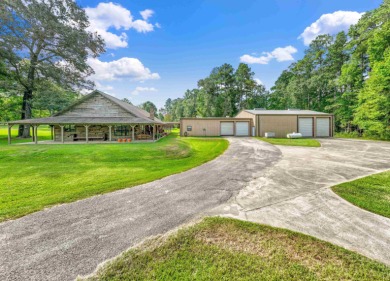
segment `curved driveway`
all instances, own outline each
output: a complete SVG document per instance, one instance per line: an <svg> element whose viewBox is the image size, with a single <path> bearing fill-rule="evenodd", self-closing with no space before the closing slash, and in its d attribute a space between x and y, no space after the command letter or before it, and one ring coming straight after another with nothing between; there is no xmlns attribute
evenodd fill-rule
<svg viewBox="0 0 390 281"><path fill-rule="evenodd" d="M262 171L280 159L281 154L278 148L251 138L230 138L231 144L226 152L216 159L194 169L143 185L47 209L16 220L0 223L0 280L73 280L79 275L85 275L93 272L98 264L119 254L149 236L163 233L190 220L199 214L226 202L250 181L260 176Z"/></svg>
<svg viewBox="0 0 390 281"><path fill-rule="evenodd" d="M334 139L321 139L322 148L278 146L283 155L280 161L263 171L262 175L249 183L234 197L227 203L216 209L212 213L290 229L308 234L363 254L386 264L390 265L390 219L363 210L349 203L331 191L330 187L336 184L390 169L390 142L380 142Z"/></svg>

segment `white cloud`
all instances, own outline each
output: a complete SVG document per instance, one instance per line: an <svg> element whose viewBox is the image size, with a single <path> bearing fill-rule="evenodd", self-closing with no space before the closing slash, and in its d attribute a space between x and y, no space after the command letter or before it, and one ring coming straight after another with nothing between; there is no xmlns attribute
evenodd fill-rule
<svg viewBox="0 0 390 281"><path fill-rule="evenodd" d="M297 49L290 45L290 46L285 47L283 48L279 48L281 47L274 49L275 50L271 52L272 57L276 59L279 62L287 61L291 61L294 60L293 56L291 55L297 52Z"/></svg>
<svg viewBox="0 0 390 281"><path fill-rule="evenodd" d="M97 81L96 80L95 85L98 90L105 91L110 91L114 89L115 88L110 85L104 85Z"/></svg>
<svg viewBox="0 0 390 281"><path fill-rule="evenodd" d="M142 92L157 92L158 90L156 88L152 87L137 87L130 93L133 95L137 95Z"/></svg>
<svg viewBox="0 0 390 281"><path fill-rule="evenodd" d="M240 57L240 61L244 63L253 64L268 64L272 59L276 59L279 62L287 61L291 61L294 60L293 56L291 55L297 52L296 48L292 46L287 46L285 47L280 47L276 48L271 52L263 52L263 56L257 57L250 55L246 54Z"/></svg>
<svg viewBox="0 0 390 281"><path fill-rule="evenodd" d="M142 81L154 79L159 79L160 77L158 73L153 73L147 68L143 65L141 61L135 58L124 57L120 59L108 62L101 61L97 58L88 58L88 62L90 66L94 69L95 73L91 78L92 80L97 81L111 81L125 78L130 79L134 81Z"/></svg>
<svg viewBox="0 0 390 281"><path fill-rule="evenodd" d="M147 22L142 20L135 20L132 25L132 26L136 31L144 33L153 31L154 29L154 28L153 24Z"/></svg>
<svg viewBox="0 0 390 281"><path fill-rule="evenodd" d="M325 34L329 34L333 35L341 31L347 31L351 25L356 24L364 13L360 13L353 11L335 11L337 12L327 14L323 14L319 19L306 28L302 34L297 39L303 39L305 45L309 45L318 35Z"/></svg>
<svg viewBox="0 0 390 281"><path fill-rule="evenodd" d="M254 78L254 81L259 85L264 85L262 81L260 79L256 78Z"/></svg>
<svg viewBox="0 0 390 281"><path fill-rule="evenodd" d="M133 17L130 11L118 4L109 2L107 3L100 3L94 8L85 8L86 13L89 18L90 24L88 28L89 31L96 32L102 36L106 43L107 48L115 49L116 48L127 47L127 34L124 32L132 28L138 32L142 32L144 33L154 31L154 25L148 22L148 18L152 16L153 12L152 10L147 10L140 12L144 20L138 19L133 21ZM112 28L122 33L116 34L108 30Z"/></svg>
<svg viewBox="0 0 390 281"><path fill-rule="evenodd" d="M145 10L140 12L141 15L144 20L148 20L154 13L154 11L149 9L147 9Z"/></svg>

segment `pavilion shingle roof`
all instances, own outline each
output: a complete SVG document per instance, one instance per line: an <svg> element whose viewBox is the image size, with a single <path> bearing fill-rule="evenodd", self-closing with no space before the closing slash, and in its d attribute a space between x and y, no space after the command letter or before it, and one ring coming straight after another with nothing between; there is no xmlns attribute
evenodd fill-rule
<svg viewBox="0 0 390 281"><path fill-rule="evenodd" d="M135 117L68 117L56 116L54 117L41 118L33 119L29 119L7 122L10 124L68 124L145 124L162 123L155 120L148 119Z"/></svg>
<svg viewBox="0 0 390 281"><path fill-rule="evenodd" d="M15 121L7 122L10 124L144 124L163 123L159 118L150 119L150 114L146 111L135 106L120 100L114 97L104 93L96 90L91 93L83 97L67 108L51 117L32 119L19 120ZM78 104L86 100L96 93L103 96L119 106L136 117L87 117L83 116L79 117L75 117L63 116L62 114L68 111Z"/></svg>

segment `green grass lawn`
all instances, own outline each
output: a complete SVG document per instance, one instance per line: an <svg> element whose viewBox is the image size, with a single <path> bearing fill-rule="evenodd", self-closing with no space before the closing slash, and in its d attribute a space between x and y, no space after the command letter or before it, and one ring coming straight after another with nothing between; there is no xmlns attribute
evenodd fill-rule
<svg viewBox="0 0 390 281"><path fill-rule="evenodd" d="M39 141L50 140L51 138L51 134L50 127L48 126L43 126L43 125L38 127L38 139ZM21 139L17 137L18 133L18 126L13 126L11 132L12 140L12 144L21 143L32 142L32 138L25 139ZM0 126L0 146L8 144L8 131L6 126Z"/></svg>
<svg viewBox="0 0 390 281"><path fill-rule="evenodd" d="M177 130L170 135L154 143L75 144L27 145L6 145L6 136L1 136L0 149L0 221L16 218L52 205L73 201L91 196L141 184L155 180L172 174L181 172L206 162L220 155L228 146L228 142L223 139L179 138ZM44 130L38 135L44 135Z"/></svg>
<svg viewBox="0 0 390 281"><path fill-rule="evenodd" d="M313 147L321 147L321 145L317 140L313 139L302 138L300 139L277 138L271 138L257 137L257 139L276 145L296 146Z"/></svg>
<svg viewBox="0 0 390 281"><path fill-rule="evenodd" d="M333 191L346 200L359 207L386 217L390 218L390 170L382 173L377 174L366 177L349 182L343 183L332 187Z"/></svg>
<svg viewBox="0 0 390 281"><path fill-rule="evenodd" d="M310 280L390 280L390 268L382 264L345 249L303 234L248 222L224 218L206 218L200 223L189 228L183 229L165 239L150 241L138 248L130 250L107 264L87 280L176 280L180 281L191 280Z"/></svg>

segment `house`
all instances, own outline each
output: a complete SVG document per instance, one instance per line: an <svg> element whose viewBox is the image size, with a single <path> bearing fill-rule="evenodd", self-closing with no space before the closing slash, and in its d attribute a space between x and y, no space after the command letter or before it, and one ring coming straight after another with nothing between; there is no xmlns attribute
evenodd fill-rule
<svg viewBox="0 0 390 281"><path fill-rule="evenodd" d="M166 124L154 116L154 112L149 113L137 107L97 90L83 97L67 108L51 117L43 118L21 120L8 122L8 140L10 145L11 141L10 133L12 126L21 124L33 126L33 138L36 144L38 140L37 129L39 125L49 125L52 130L52 135L53 141L62 143L67 142L112 141L120 139L131 140L155 140L160 137Z"/></svg>
<svg viewBox="0 0 390 281"><path fill-rule="evenodd" d="M230 118L182 118L180 124L181 132L181 136L257 136L264 137L266 132L273 133L276 138L285 138L288 133L299 132L304 137L332 137L334 133L334 116L331 114L308 110L288 109L290 110L277 110L255 109L253 110L243 110L238 113L236 117Z"/></svg>

